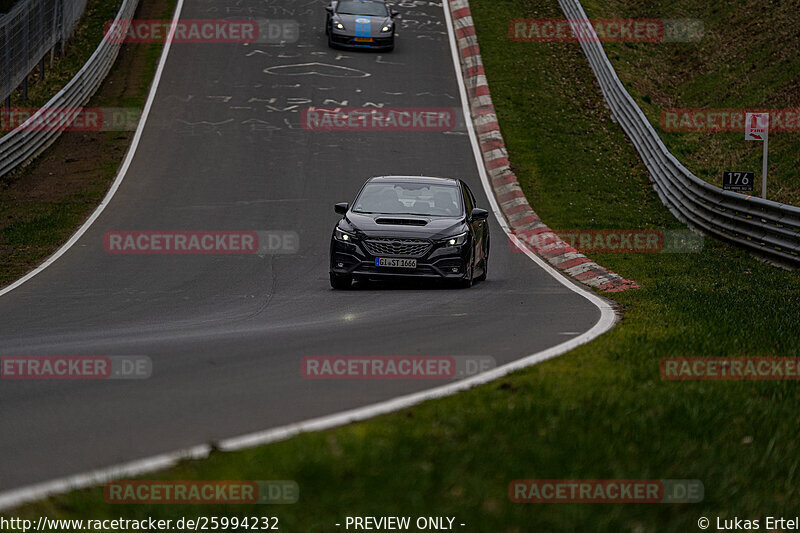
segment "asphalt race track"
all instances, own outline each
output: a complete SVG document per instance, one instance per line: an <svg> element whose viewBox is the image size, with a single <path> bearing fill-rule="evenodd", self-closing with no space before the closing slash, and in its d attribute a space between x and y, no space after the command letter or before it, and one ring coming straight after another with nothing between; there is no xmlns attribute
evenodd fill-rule
<svg viewBox="0 0 800 533"><path fill-rule="evenodd" d="M563 286L523 254L512 253L497 220L491 219L492 245L489 280L464 291L420 284L378 284L347 292L331 291L328 280L328 249L336 202L350 201L367 176L386 174L425 174L464 178L483 207L489 209L463 120L455 131L337 132L308 131L301 126L301 109L314 105L462 108L442 8L424 1L401 3L397 47L392 54L328 50L323 32L325 0L242 0L234 6L224 0L187 0L183 19L259 17L300 21L300 40L292 44L173 44L144 133L124 182L108 207L75 246L45 271L0 298L0 355L146 355L154 361L152 378L144 380L65 381L0 381L0 491L353 408L441 384L423 380L340 381L303 379L300 358L311 355L491 355L501 364L559 344L593 327L601 312L587 300ZM278 255L111 255L104 250L104 234L113 230L284 230L299 234L299 253Z"/></svg>

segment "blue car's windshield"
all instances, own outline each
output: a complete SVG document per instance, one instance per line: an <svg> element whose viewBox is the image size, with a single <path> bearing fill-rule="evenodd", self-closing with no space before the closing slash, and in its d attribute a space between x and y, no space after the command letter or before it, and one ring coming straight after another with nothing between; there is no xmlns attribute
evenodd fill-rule
<svg viewBox="0 0 800 533"><path fill-rule="evenodd" d="M364 188L355 203L353 211L357 213L401 214L428 216L460 216L462 212L459 189L454 185L438 185L415 183L369 183Z"/></svg>
<svg viewBox="0 0 800 533"><path fill-rule="evenodd" d="M340 14L353 15L376 16L387 16L388 14L385 4L381 2L354 0L343 0L338 3L336 12Z"/></svg>

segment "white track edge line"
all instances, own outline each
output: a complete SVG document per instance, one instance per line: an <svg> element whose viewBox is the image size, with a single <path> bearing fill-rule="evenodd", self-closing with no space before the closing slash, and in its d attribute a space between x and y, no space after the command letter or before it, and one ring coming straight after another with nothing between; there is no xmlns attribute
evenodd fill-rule
<svg viewBox="0 0 800 533"><path fill-rule="evenodd" d="M83 235L103 212L106 207L111 201L121 184L131 164L144 130L166 62L172 41L172 36L174 32L182 10L184 0L178 0L169 35L162 50L161 57L139 122L133 139L115 179L106 195L92 214L70 238L67 242L41 264L21 278L10 285L0 290L0 297L19 287L46 269L68 251Z"/></svg>
<svg viewBox="0 0 800 533"><path fill-rule="evenodd" d="M588 290L574 283L529 250L524 250L525 254L552 276L568 288L584 297L601 310L601 317L591 329L568 341L501 366L491 371L447 385L339 413L250 434L222 440L215 446L222 451L234 451L284 440L304 432L325 430L356 421L360 421L415 405L425 400L441 398L469 388L495 380L517 370L554 358L594 339L612 328L616 320L616 313L607 302ZM103 483L115 478L136 476L171 467L184 459L201 459L208 456L212 449L210 445L199 445L186 449L159 455L114 466L0 493L0 510L5 510L53 495L86 488ZM481 180L495 216L506 234L514 239L500 211L490 187L472 122L453 30L448 1L443 0L451 50L460 90L463 110Z"/></svg>

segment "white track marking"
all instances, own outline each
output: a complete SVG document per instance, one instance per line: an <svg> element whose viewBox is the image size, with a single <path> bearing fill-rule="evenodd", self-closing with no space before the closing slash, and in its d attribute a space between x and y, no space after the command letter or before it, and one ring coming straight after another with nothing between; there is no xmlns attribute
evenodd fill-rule
<svg viewBox="0 0 800 533"><path fill-rule="evenodd" d="M43 271L57 260L73 246L99 217L112 199L123 181L133 159L147 121L165 65L171 45L176 27L176 23L179 19L184 0L178 0L169 36L166 40L147 100L133 139L113 184L100 204L86 221L71 237L66 243L40 265L26 275L0 291L0 297L17 288Z"/></svg>
<svg viewBox="0 0 800 533"><path fill-rule="evenodd" d="M284 440L304 432L323 430L403 409L431 399L441 398L499 378L517 370L554 358L596 338L613 327L617 316L610 304L590 291L574 283L537 256L522 246L527 256L566 287L587 299L601 311L601 317L593 327L579 336L547 349L530 355L487 372L458 382L343 412L238 437L223 440L216 444L219 449L226 451L234 451ZM127 463L0 493L0 511L53 495L102 484L112 479L137 476L171 467L186 458L200 459L208 456L212 450L210 445L199 445L194 447ZM466 120L473 150L483 186L497 221L510 238L517 239L510 232L493 195L483 163L476 134L471 120ZM461 95L464 117L470 117L469 104L465 89L447 1L443 5L447 22L451 50ZM168 49L165 49L157 76L161 73ZM156 83L151 91L148 107L155 92ZM183 1L179 0L176 21ZM68 244L77 239L77 234ZM137 133L137 140L141 130L141 126Z"/></svg>

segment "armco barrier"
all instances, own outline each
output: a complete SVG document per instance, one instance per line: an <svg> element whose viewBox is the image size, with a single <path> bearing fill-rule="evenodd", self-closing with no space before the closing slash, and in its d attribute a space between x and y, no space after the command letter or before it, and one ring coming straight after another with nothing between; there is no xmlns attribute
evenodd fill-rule
<svg viewBox="0 0 800 533"><path fill-rule="evenodd" d="M722 190L698 178L685 168L668 150L646 117L622 84L609 60L599 39L581 39L581 46L599 83L605 99L614 116L636 148L649 171L661 200L676 217L695 228L717 237L743 246L756 254L774 263L793 268L800 267L800 208L763 199ZM588 20L587 16L579 0L558 0L567 19Z"/></svg>
<svg viewBox="0 0 800 533"><path fill-rule="evenodd" d="M114 39L103 39L93 54L76 75L48 103L28 120L35 121L49 108L74 108L84 105L97 90L115 61L121 44ZM31 160L52 144L62 131L56 128L26 128L24 124L0 138L0 177ZM138 4L138 0L123 0L115 20L121 22L131 20Z"/></svg>

